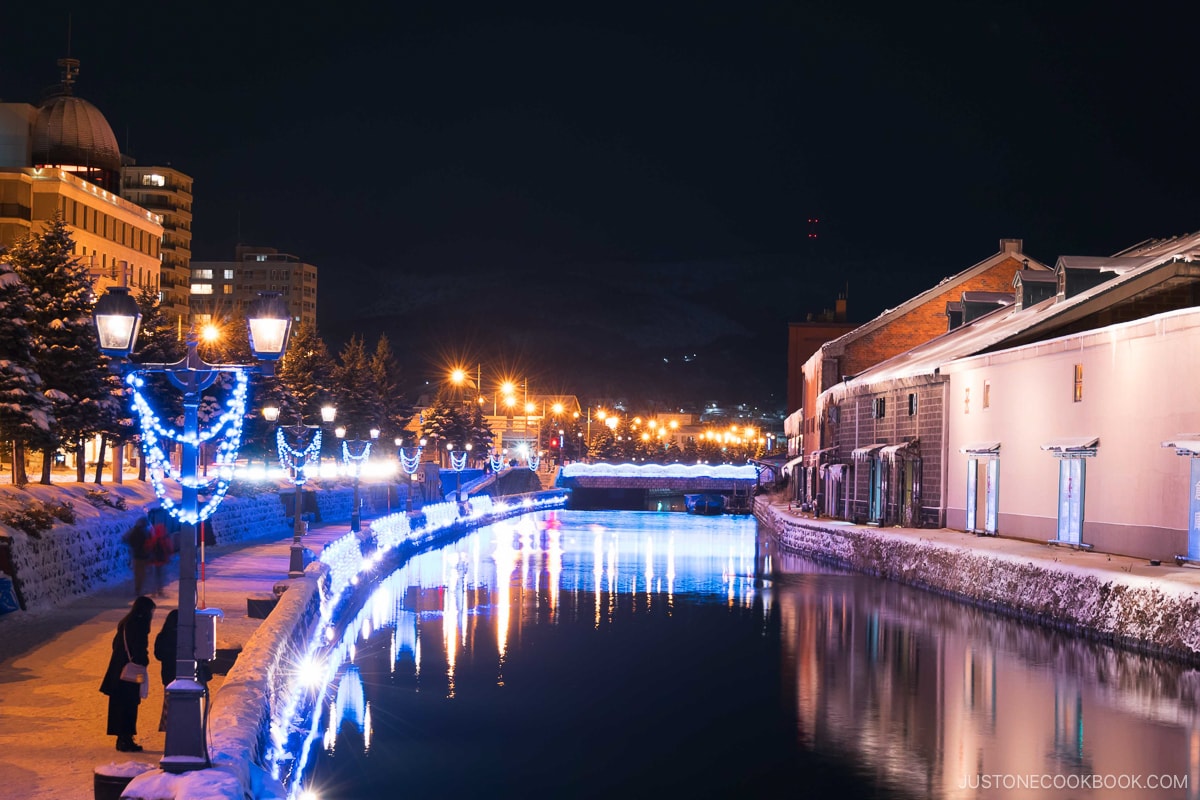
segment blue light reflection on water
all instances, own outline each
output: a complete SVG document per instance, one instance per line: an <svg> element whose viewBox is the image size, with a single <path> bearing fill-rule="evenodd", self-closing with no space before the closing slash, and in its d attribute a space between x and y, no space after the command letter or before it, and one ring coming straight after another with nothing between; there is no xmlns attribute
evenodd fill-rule
<svg viewBox="0 0 1200 800"><path fill-rule="evenodd" d="M715 797L773 794L781 774L791 775L800 796L851 798L1195 797L1200 775L1200 739L1195 698L1200 689L1196 671L1010 620L912 589L774 553L769 538L758 539L754 520L632 512L566 512L525 517L486 528L436 552L419 555L384 581L348 627L338 685L329 688L322 738L306 778L324 799L436 792L444 796ZM1140 795L1128 790L1023 791L978 785L980 772L1006 776L1179 775L1192 787Z"/></svg>

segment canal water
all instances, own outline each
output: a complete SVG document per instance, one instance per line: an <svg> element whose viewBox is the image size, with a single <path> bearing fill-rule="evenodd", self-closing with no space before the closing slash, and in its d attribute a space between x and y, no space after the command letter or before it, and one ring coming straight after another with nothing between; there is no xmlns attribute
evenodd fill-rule
<svg viewBox="0 0 1200 800"><path fill-rule="evenodd" d="M752 517L694 517L678 513L562 511L531 515L482 529L436 552L418 555L380 584L349 628L336 683L327 687L319 727L292 788L322 799L383 797L716 798L760 796L870 798L1192 798L1200 785L1199 675L1192 669L1045 630L915 590L775 552Z"/></svg>

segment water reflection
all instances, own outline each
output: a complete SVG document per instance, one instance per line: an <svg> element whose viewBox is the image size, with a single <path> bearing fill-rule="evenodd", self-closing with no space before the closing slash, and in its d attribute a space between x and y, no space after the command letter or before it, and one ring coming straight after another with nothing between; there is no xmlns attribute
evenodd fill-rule
<svg viewBox="0 0 1200 800"><path fill-rule="evenodd" d="M775 550L768 538L757 539L753 521L630 512L559 512L510 520L413 559L382 582L331 653L315 782L333 781L345 797L406 781L416 791L427 773L432 786L466 792L524 779L512 762L534 749L547 760L536 781L552 795L555 771L593 773L589 791L570 783L572 796L601 796L605 786L629 796L719 796L735 787L773 786L780 771L800 772L809 795L849 798L1197 797L1200 767L1197 671L1026 625L908 588L828 568ZM681 774L666 755L676 745L687 762L706 765L699 775ZM385 759L338 763L350 754L388 753ZM644 777L659 770L674 777L666 789ZM472 771L454 759L469 751ZM337 781L368 780L347 790ZM373 718L388 730L376 739Z"/></svg>
<svg viewBox="0 0 1200 800"><path fill-rule="evenodd" d="M1021 623L892 584L855 577L837 577L800 558L776 555L776 596L785 661L785 678L793 688L799 736L808 748L853 754L875 781L926 796L945 798L1020 797L1197 797L1197 672L1179 665L1136 655Z"/></svg>

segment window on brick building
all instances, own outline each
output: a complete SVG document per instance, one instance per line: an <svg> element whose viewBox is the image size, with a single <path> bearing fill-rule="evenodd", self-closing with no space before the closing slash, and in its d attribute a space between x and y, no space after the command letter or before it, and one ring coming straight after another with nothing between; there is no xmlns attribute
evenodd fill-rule
<svg viewBox="0 0 1200 800"><path fill-rule="evenodd" d="M881 397L879 398L874 398L872 402L872 418L882 418L885 416L886 404L886 399Z"/></svg>
<svg viewBox="0 0 1200 800"><path fill-rule="evenodd" d="M918 405L917 393L908 393L908 416L916 416Z"/></svg>

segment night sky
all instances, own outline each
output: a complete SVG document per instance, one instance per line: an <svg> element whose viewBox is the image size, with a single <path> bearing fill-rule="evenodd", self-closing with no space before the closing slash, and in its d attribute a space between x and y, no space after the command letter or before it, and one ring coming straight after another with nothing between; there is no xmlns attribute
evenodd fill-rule
<svg viewBox="0 0 1200 800"><path fill-rule="evenodd" d="M250 10L213 11L209 4L134 3L6 8L0 62L0 100L38 103L67 49L82 62L76 93L101 108L125 152L143 163L170 163L195 178L194 259L229 260L237 242L278 247L320 267L320 328L335 350L350 333L388 334L411 377L433 375L450 358L521 370L544 388L594 395L753 402L783 408L787 324L831 306L847 290L850 321L861 322L993 254L1000 238L1023 238L1028 253L1049 264L1062 254L1107 255L1146 239L1200 229L1197 76L1193 20L1152 4L1056 3L823 4L671 1L628 4L250 3Z"/></svg>

